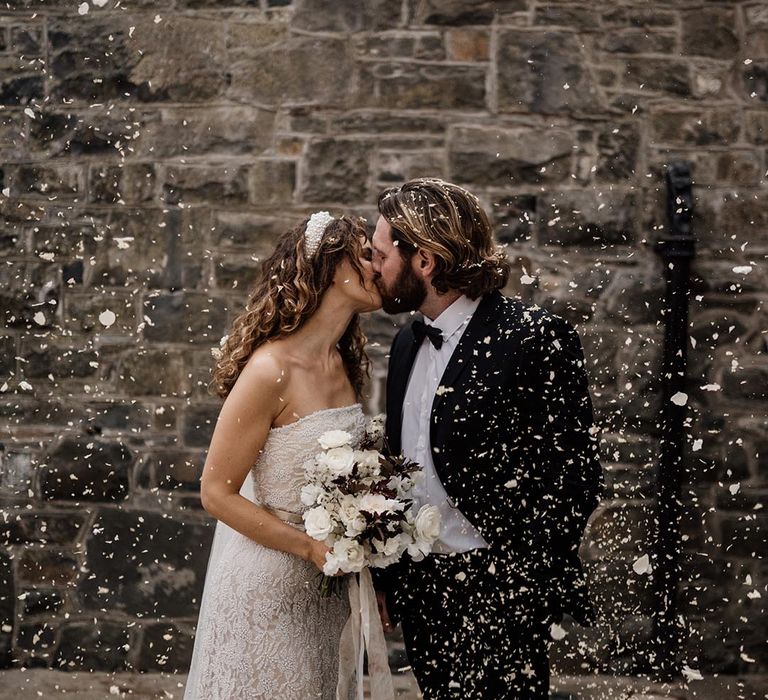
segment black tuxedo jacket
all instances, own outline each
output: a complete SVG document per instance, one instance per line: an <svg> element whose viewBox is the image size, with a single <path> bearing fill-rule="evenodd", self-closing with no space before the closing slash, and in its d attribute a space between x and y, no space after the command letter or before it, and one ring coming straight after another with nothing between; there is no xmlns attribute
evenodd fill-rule
<svg viewBox="0 0 768 700"><path fill-rule="evenodd" d="M578 334L568 322L545 309L494 292L483 296L446 368L431 408L430 441L435 469L451 500L487 541L504 566L498 573L500 586L526 584L539 593L549 621L559 621L566 612L585 625L594 619L577 550L586 522L598 502L603 480L582 346ZM386 421L387 448L395 455L401 451L402 408L409 377L418 347L410 324L398 332L391 349L387 382ZM397 620L397 603L391 596L405 567L401 565L375 573L376 586L387 593L388 606Z"/></svg>

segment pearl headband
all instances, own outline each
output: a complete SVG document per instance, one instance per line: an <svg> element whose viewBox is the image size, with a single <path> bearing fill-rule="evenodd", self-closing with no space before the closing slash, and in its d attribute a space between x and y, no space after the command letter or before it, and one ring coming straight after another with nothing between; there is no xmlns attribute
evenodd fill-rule
<svg viewBox="0 0 768 700"><path fill-rule="evenodd" d="M329 223L335 219L326 211L320 211L312 214L306 226L304 235L305 239L304 244L306 258L310 259L317 250L321 242L324 233Z"/></svg>

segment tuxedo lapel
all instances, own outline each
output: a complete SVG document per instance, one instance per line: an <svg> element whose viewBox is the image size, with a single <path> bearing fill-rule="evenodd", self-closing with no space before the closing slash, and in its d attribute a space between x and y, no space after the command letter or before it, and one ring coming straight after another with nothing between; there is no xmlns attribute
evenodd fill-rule
<svg viewBox="0 0 768 700"><path fill-rule="evenodd" d="M401 450L402 409L410 373L419 348L410 325L403 329L401 336L393 347L390 361L387 388L387 430L389 446L392 451L398 454Z"/></svg>
<svg viewBox="0 0 768 700"><path fill-rule="evenodd" d="M433 447L439 446L441 442L441 425L446 422L441 420L441 410L445 403L448 392L445 389L455 390L461 377L476 357L476 351L479 345L487 337L489 327L493 325L496 309L501 297L500 292L496 291L486 295L478 306L451 357L440 381L437 393L433 401L430 422L430 442Z"/></svg>

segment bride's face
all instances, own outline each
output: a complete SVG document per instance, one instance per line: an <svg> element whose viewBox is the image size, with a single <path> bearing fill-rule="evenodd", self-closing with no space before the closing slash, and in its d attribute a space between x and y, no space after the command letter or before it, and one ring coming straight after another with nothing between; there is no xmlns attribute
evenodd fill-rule
<svg viewBox="0 0 768 700"><path fill-rule="evenodd" d="M353 302L357 313L368 312L380 309L382 304L381 297L375 282L376 277L372 263L372 248L370 243L365 237L361 237L361 250L357 256L356 262L357 266L362 272L362 280L358 271L348 258L344 258L337 268L334 277L334 286Z"/></svg>

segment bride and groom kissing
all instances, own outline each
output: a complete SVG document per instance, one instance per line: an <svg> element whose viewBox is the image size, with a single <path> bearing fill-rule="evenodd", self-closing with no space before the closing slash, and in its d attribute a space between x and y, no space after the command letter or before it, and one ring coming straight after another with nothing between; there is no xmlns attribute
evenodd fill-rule
<svg viewBox="0 0 768 700"><path fill-rule="evenodd" d="M587 625L593 616L577 551L582 532L597 501L602 479L581 339L570 323L545 309L502 294L511 270L503 249L494 244L490 222L477 198L465 189L438 179L420 178L382 192L378 202L379 217L370 239L363 219L317 212L281 237L221 346L213 373L214 388L224 400L208 450L201 483L202 505L217 521L204 587L185 699L279 698L283 699L336 698L339 679L339 639L351 609L345 596L321 597L316 582L330 548L307 535L302 526L303 464L317 452L317 438L328 429L342 429L361 440L366 422L360 399L369 367L358 315L382 308L387 313L422 312L397 332L389 354L385 426L387 450L419 463L425 474L413 493L415 502L435 506L441 514L440 532L430 554L418 562L407 556L385 569L372 570L384 630L401 623L408 658L424 699L548 698L550 625L568 614Z"/></svg>

